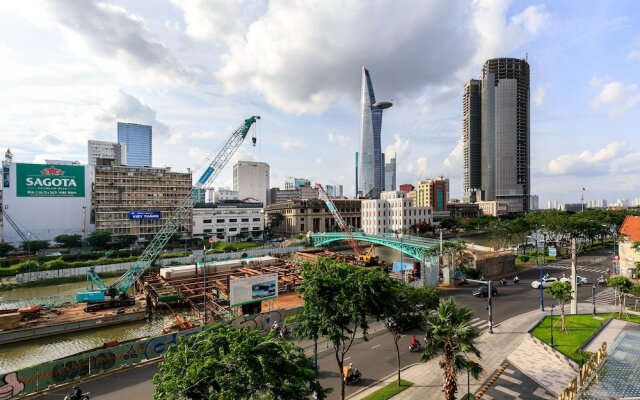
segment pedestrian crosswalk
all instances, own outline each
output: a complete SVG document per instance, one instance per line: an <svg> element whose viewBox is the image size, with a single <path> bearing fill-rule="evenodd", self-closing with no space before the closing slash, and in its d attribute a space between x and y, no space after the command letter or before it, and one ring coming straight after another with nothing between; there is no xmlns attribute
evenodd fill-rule
<svg viewBox="0 0 640 400"><path fill-rule="evenodd" d="M613 288L608 287L603 290L599 292L595 295L595 302L598 304L615 304L615 293ZM587 299L586 302L591 303L593 302L593 296Z"/></svg>
<svg viewBox="0 0 640 400"><path fill-rule="evenodd" d="M490 323L486 320L478 318L475 318L470 321L470 325L474 328L475 328L481 331L488 328Z"/></svg>
<svg viewBox="0 0 640 400"><path fill-rule="evenodd" d="M603 270L603 268L590 267L582 266L579 265L575 268L579 271L583 271L592 272L598 274L602 274L607 270ZM571 266L569 265L553 264L548 264L550 265L545 265L544 268L549 268L560 269L571 270Z"/></svg>

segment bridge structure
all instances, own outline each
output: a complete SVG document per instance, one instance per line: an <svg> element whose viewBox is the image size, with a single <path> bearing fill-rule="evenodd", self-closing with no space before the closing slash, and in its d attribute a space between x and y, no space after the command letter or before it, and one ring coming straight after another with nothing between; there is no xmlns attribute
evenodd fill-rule
<svg viewBox="0 0 640 400"><path fill-rule="evenodd" d="M436 256L429 250L435 247L439 246L439 240L407 235L387 234L365 234L361 232L353 232L352 235L356 241L365 242L388 247L399 251L421 261L421 276L423 284L427 286L437 286L439 282L439 267ZM310 235L310 240L313 247L323 247L335 242L347 240L347 234L340 232L333 232L331 233L319 233Z"/></svg>

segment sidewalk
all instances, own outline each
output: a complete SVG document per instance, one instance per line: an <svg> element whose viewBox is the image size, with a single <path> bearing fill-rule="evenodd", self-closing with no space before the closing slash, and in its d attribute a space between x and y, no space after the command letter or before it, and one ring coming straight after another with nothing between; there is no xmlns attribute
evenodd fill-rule
<svg viewBox="0 0 640 400"><path fill-rule="evenodd" d="M475 393L483 386L486 380L494 374L503 364L505 360L513 361L516 366L526 368L527 375L537 382L548 382L549 373L556 373L564 378L554 380L554 387L560 385L564 387L569 382L564 377L573 376L575 370L565 363L558 361L551 363L549 359L549 354L540 346L532 341L528 332L534 326L549 313L536 310L512 318L494 326L494 333L490 334L485 330L475 342L482 355L480 362L484 369L483 373L477 381L472 379L470 385L470 392ZM414 383L414 385L394 397L393 400L414 399L433 399L442 398L442 372L439 366L440 357L425 363L414 364L405 368L402 372L402 378ZM365 389L363 389L348 398L356 400L363 398L390 383L395 381L396 377L395 373ZM467 382L466 374L460 374L458 380L458 392L460 396L466 392ZM591 304L581 303L578 308L578 313L588 313L591 309ZM599 312L605 312L612 311L607 307L601 306ZM544 377L535 371L546 371Z"/></svg>

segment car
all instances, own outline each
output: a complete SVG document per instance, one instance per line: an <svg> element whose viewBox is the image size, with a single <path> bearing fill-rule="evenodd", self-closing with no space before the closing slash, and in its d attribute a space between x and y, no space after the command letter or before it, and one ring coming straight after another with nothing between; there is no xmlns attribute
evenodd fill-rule
<svg viewBox="0 0 640 400"><path fill-rule="evenodd" d="M579 286L583 284L587 284L588 282L587 278L578 275L577 278L576 284ZM564 277L559 279L561 280L559 281L564 282L571 283L571 277Z"/></svg>
<svg viewBox="0 0 640 400"><path fill-rule="evenodd" d="M487 297L488 295L488 289L487 285L482 285L472 291L472 295L478 297ZM496 287L492 286L491 294L493 298L493 296L497 296L498 292Z"/></svg>
<svg viewBox="0 0 640 400"><path fill-rule="evenodd" d="M542 281L542 286L543 288L547 288L551 286L551 284L559 280L558 279L558 278L553 277L549 277L547 278L543 278ZM531 284L531 288L538 289L540 286L540 280L538 279L539 280L534 280Z"/></svg>

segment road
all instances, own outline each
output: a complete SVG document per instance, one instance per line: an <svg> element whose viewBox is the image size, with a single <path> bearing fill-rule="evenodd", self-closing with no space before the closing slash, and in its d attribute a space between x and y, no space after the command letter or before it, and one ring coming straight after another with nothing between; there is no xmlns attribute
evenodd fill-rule
<svg viewBox="0 0 640 400"><path fill-rule="evenodd" d="M358 339L348 354L347 362L351 362L363 372L363 379L359 384L345 388L347 395L389 375L396 371L396 354L391 335L383 329L371 333L368 342ZM156 363L115 374L82 384L81 389L92 392L92 399L101 400L120 400L124 398L134 398L138 400L151 399L153 391L152 378L157 369ZM510 278L506 286L497 286L498 294L493 300L493 325L539 307L540 291L531 287L531 282L539 278L539 270L528 269L519 272L520 285L513 285ZM592 283L610 267L609 255L604 251L596 255L580 257L578 261L578 274L588 278L588 284L578 288L578 298L582 303L592 296ZM479 285L468 285L463 287L443 291L443 297L453 297L459 302L473 309L474 313L473 326L479 330L488 328L487 303L485 299L473 297L469 292ZM339 373L334 353L321 344L319 359L321 385L335 389L329 398L334 399L340 398ZM419 354L408 352L410 334L415 333L418 338L423 338L422 332L409 331L400 339L401 365L405 366L419 361ZM543 268L543 272L559 278L563 272L570 276L570 260L563 260ZM40 397L44 399L63 399L64 390ZM548 310L552 300L550 296L544 294L545 309ZM603 288L597 286L596 291L600 292ZM598 263L592 263L600 258Z"/></svg>

